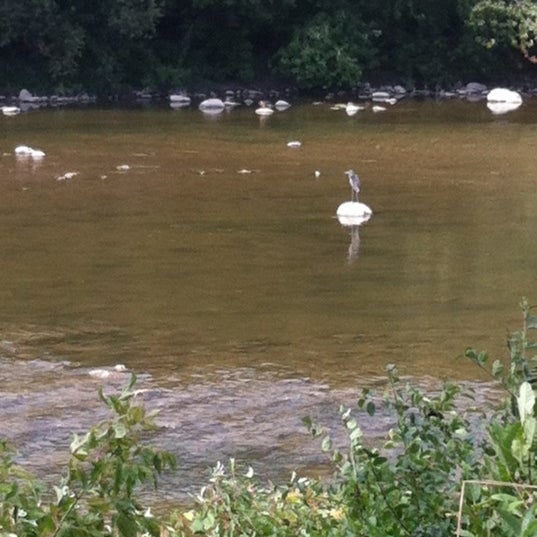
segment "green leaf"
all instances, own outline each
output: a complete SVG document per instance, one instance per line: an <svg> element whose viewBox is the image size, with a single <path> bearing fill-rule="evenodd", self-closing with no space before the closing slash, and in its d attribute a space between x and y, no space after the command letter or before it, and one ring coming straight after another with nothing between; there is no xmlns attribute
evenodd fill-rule
<svg viewBox="0 0 537 537"><path fill-rule="evenodd" d="M358 425L357 421L354 419L349 419L345 424L347 429L352 430L356 429Z"/></svg>
<svg viewBox="0 0 537 537"><path fill-rule="evenodd" d="M325 452L330 451L332 448L332 441L330 437L329 436L325 436L323 440L321 446L322 451Z"/></svg>
<svg viewBox="0 0 537 537"><path fill-rule="evenodd" d="M504 368L503 364L498 360L495 360L492 365L492 374L495 378L496 377L500 376L503 372Z"/></svg>
<svg viewBox="0 0 537 537"><path fill-rule="evenodd" d="M366 410L369 415L372 416L374 415L376 411L376 407L374 402L373 401L369 401L366 406Z"/></svg>
<svg viewBox="0 0 537 537"><path fill-rule="evenodd" d="M127 429L124 423L120 422L118 422L114 424L114 428L115 438L118 439L124 438L127 434Z"/></svg>
<svg viewBox="0 0 537 537"><path fill-rule="evenodd" d="M533 416L533 413L535 401L535 395L532 387L529 382L525 381L520 386L519 396L517 399L518 409L521 423L524 424L527 417L529 416Z"/></svg>
<svg viewBox="0 0 537 537"><path fill-rule="evenodd" d="M190 527L191 531L194 533L202 533L204 530L204 526L203 519L201 518L196 518L191 522Z"/></svg>
<svg viewBox="0 0 537 537"><path fill-rule="evenodd" d="M474 503L478 502L481 498L482 490L481 486L480 486L476 484L468 484L466 488L466 493L468 498Z"/></svg>
<svg viewBox="0 0 537 537"><path fill-rule="evenodd" d="M203 530L207 531L214 527L215 523L215 517L212 513L208 512L203 522Z"/></svg>
<svg viewBox="0 0 537 537"><path fill-rule="evenodd" d="M486 352L482 351L478 353L475 349L467 348L465 352L465 356L481 367L485 366L488 360L488 355Z"/></svg>
<svg viewBox="0 0 537 537"><path fill-rule="evenodd" d="M137 537L137 527L135 519L130 515L123 512L118 513L116 521L119 533L122 537Z"/></svg>
<svg viewBox="0 0 537 537"><path fill-rule="evenodd" d="M349 435L349 438L353 441L359 440L362 436L362 432L360 428L358 427L357 426L354 430L353 429Z"/></svg>
<svg viewBox="0 0 537 537"><path fill-rule="evenodd" d="M517 433L511 444L511 450L512 454L516 459L520 465L525 465L527 461L531 444L527 443L524 431L520 426L517 430Z"/></svg>
<svg viewBox="0 0 537 537"><path fill-rule="evenodd" d="M513 533L517 536L521 534L521 522L519 518L511 513L503 509L499 508L496 510L501 517L503 523L507 525Z"/></svg>
<svg viewBox="0 0 537 537"><path fill-rule="evenodd" d="M39 534L44 535L48 534L52 534L57 529L54 521L51 515L46 515L39 520L38 524Z"/></svg>
<svg viewBox="0 0 537 537"><path fill-rule="evenodd" d="M521 505L523 505L523 501L516 496L512 494L502 493L495 493L490 496L491 499L498 502L504 504L504 508L506 508L511 512L517 509Z"/></svg>
<svg viewBox="0 0 537 537"><path fill-rule="evenodd" d="M529 416L526 420L524 424L524 433L526 441L530 447L533 443L533 439L535 438L536 425L537 425L536 419L532 416Z"/></svg>
<svg viewBox="0 0 537 537"><path fill-rule="evenodd" d="M533 510L529 509L523 517L521 527L521 535L530 537L534 537L536 535L537 525L533 511Z"/></svg>
<svg viewBox="0 0 537 537"><path fill-rule="evenodd" d="M531 329L537 329L537 316L529 315L528 314L525 320L526 322L526 328Z"/></svg>

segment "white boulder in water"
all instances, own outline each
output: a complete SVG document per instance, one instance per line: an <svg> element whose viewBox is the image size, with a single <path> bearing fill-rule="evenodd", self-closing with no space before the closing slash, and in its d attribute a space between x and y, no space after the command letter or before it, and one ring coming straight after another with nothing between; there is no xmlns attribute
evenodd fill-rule
<svg viewBox="0 0 537 537"><path fill-rule="evenodd" d="M520 107L522 103L522 97L518 92L503 88L495 88L489 92L487 96L487 108L494 114L498 115L507 113Z"/></svg>
<svg viewBox="0 0 537 537"><path fill-rule="evenodd" d="M487 102L496 102L518 104L522 104L522 97L518 92L504 88L493 88L487 95Z"/></svg>
<svg viewBox="0 0 537 537"><path fill-rule="evenodd" d="M284 100L279 100L274 104L275 108L279 111L283 111L289 108L291 105L290 103Z"/></svg>
<svg viewBox="0 0 537 537"><path fill-rule="evenodd" d="M24 145L20 145L15 148L15 155L18 157L28 157L39 160L45 156L45 154L42 150L38 149L34 149L28 146Z"/></svg>
<svg viewBox="0 0 537 537"><path fill-rule="evenodd" d="M24 145L20 145L15 148L15 154L21 156L28 156L32 153L32 148L28 146Z"/></svg>
<svg viewBox="0 0 537 537"><path fill-rule="evenodd" d="M373 213L370 207L363 203L355 201L349 201L341 204L337 209L336 213L339 223L345 226L355 226L363 224L369 220Z"/></svg>
<svg viewBox="0 0 537 537"><path fill-rule="evenodd" d="M215 112L224 110L225 106L224 102L220 99L216 98L210 98L204 100L200 103L198 107L200 111Z"/></svg>
<svg viewBox="0 0 537 537"><path fill-rule="evenodd" d="M256 114L262 116L268 116L273 114L274 113L274 109L270 106L270 104L264 101L260 101L259 105L260 105L255 111Z"/></svg>
<svg viewBox="0 0 537 537"><path fill-rule="evenodd" d="M40 98L31 94L28 90L24 89L21 89L19 93L19 101L23 103L33 103L37 102L41 99Z"/></svg>
<svg viewBox="0 0 537 537"><path fill-rule="evenodd" d="M3 114L7 116L14 116L20 114L21 110L19 107L15 106L2 106L1 109Z"/></svg>
<svg viewBox="0 0 537 537"><path fill-rule="evenodd" d="M363 106L357 105L351 102L348 102L345 106L345 110L347 115L351 116L356 114L356 113L361 110L365 110Z"/></svg>
<svg viewBox="0 0 537 537"><path fill-rule="evenodd" d="M56 180L59 181L65 181L73 179L74 177L78 175L78 172L67 172L62 175L56 177Z"/></svg>
<svg viewBox="0 0 537 537"><path fill-rule="evenodd" d="M186 106L190 105L191 101L190 97L182 93L178 93L176 94L172 94L169 96L170 102L178 105L179 106Z"/></svg>
<svg viewBox="0 0 537 537"><path fill-rule="evenodd" d="M106 368L92 369L88 371L89 376L96 378L103 379L112 378L116 378L120 377L126 373L128 373L128 370L125 365L121 364L117 364L112 368Z"/></svg>

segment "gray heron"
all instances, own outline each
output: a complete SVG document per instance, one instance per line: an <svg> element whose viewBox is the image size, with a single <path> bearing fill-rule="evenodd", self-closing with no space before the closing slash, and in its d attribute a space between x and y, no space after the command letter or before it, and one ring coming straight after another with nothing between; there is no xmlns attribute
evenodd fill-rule
<svg viewBox="0 0 537 537"><path fill-rule="evenodd" d="M358 195L360 191L360 180L358 176L354 170L350 169L344 172L348 177L349 182L351 189L351 201L358 201Z"/></svg>

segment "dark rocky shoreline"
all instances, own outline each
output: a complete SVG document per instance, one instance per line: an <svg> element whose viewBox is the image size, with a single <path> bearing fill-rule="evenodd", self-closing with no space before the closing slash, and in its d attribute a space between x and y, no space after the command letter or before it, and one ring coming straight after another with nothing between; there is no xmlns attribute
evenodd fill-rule
<svg viewBox="0 0 537 537"><path fill-rule="evenodd" d="M112 104L159 103L169 103L171 95L183 95L189 97L192 105L196 105L203 100L209 98L218 98L239 103L256 103L262 100L273 101L280 99L295 101L310 99L331 102L336 102L357 100L388 101L396 102L402 99L422 99L433 98L437 100L450 99L463 99L474 101L485 99L488 93L494 86L476 82L470 82L466 84L461 83L449 88L433 88L409 89L399 84L374 86L366 83L351 89L329 92L315 92L301 93L297 88L272 86L267 84L245 88L238 85L220 86L216 89L191 91L185 90L162 93L143 90L129 90L121 94L104 97L98 97L85 92L71 95L36 95L25 89L21 90L18 95L0 94L0 107L10 106L19 107L23 111L36 108L99 104L108 105ZM516 91L526 97L537 96L537 85L527 84L515 84L502 86Z"/></svg>

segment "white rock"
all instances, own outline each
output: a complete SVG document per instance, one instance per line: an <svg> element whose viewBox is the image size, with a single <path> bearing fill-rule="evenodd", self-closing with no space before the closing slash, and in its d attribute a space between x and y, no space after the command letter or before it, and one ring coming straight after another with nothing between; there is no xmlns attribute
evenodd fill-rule
<svg viewBox="0 0 537 537"><path fill-rule="evenodd" d="M57 176L56 179L58 181L62 181L69 180L73 179L77 174L78 176L78 172L66 172L66 173L60 176Z"/></svg>
<svg viewBox="0 0 537 537"><path fill-rule="evenodd" d="M32 151L30 154L30 156L34 159L40 159L44 157L46 153L39 149L32 149Z"/></svg>
<svg viewBox="0 0 537 537"><path fill-rule="evenodd" d="M204 99L199 105L198 108L202 111L221 111L225 108L225 104L221 99L215 98Z"/></svg>
<svg viewBox="0 0 537 537"><path fill-rule="evenodd" d="M32 153L33 149L31 147L24 145L20 145L15 148L15 154L17 155L24 156L28 156Z"/></svg>
<svg viewBox="0 0 537 537"><path fill-rule="evenodd" d="M19 100L20 102L29 103L33 103L38 102L40 98L36 96L33 96L28 90L24 89L22 89L19 94Z"/></svg>
<svg viewBox="0 0 537 537"><path fill-rule="evenodd" d="M190 105L191 101L190 97L181 93L177 94L171 94L169 97L171 103L176 103L181 104L185 106Z"/></svg>
<svg viewBox="0 0 537 537"><path fill-rule="evenodd" d="M23 145L15 147L15 155L18 157L30 157L34 159L39 160L43 158L45 154L42 150L38 149L34 149L28 146Z"/></svg>
<svg viewBox="0 0 537 537"><path fill-rule="evenodd" d="M105 379L112 377L119 377L123 373L128 372L128 369L122 364L116 364L113 368L107 369L93 369L88 372L89 375L95 378Z"/></svg>
<svg viewBox="0 0 537 537"><path fill-rule="evenodd" d="M518 92L503 88L493 88L487 95L487 102L500 102L518 104L522 104L522 97Z"/></svg>
<svg viewBox="0 0 537 537"><path fill-rule="evenodd" d="M274 110L268 106L264 105L263 105L258 108L255 111L256 114L262 116L268 116L273 114L274 112Z"/></svg>
<svg viewBox="0 0 537 537"><path fill-rule="evenodd" d="M230 108L232 109L237 107L240 106L240 103L236 101L231 97L227 97L225 101L224 100L224 104L226 108Z"/></svg>
<svg viewBox="0 0 537 537"><path fill-rule="evenodd" d="M346 114L350 116L355 115L358 111L363 110L364 110L365 107L349 102L345 107Z"/></svg>
<svg viewBox="0 0 537 537"><path fill-rule="evenodd" d="M360 225L369 220L373 213L370 207L360 202L347 201L341 204L337 209L336 213L338 220L342 225L349 226L353 226Z"/></svg>
<svg viewBox="0 0 537 537"><path fill-rule="evenodd" d="M383 91L377 91L372 93L371 97L373 101L381 101L383 102L390 98L390 93Z"/></svg>
<svg viewBox="0 0 537 537"><path fill-rule="evenodd" d="M487 90L487 86L483 84L475 82L470 82L465 86L464 90L465 88L466 93L475 94L482 94L486 92Z"/></svg>
<svg viewBox="0 0 537 537"><path fill-rule="evenodd" d="M2 106L1 109L3 114L7 116L14 116L20 114L21 110L19 107L15 106Z"/></svg>
<svg viewBox="0 0 537 537"><path fill-rule="evenodd" d="M290 103L284 100L279 100L274 104L275 108L279 111L283 111L289 108L291 105Z"/></svg>

